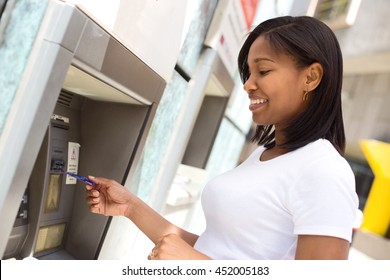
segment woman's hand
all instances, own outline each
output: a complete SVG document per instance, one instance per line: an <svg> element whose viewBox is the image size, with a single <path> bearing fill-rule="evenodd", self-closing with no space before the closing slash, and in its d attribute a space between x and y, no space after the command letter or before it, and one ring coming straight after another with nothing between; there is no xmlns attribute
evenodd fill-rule
<svg viewBox="0 0 390 280"><path fill-rule="evenodd" d="M185 241L177 235L172 233L162 237L156 244L156 245L151 252L148 257L149 260L203 260L210 259L209 257L197 251Z"/></svg>
<svg viewBox="0 0 390 280"><path fill-rule="evenodd" d="M115 181L104 178L96 178L88 175L88 179L89 179L96 184L93 186L86 185L87 193L87 203L92 213L102 214L108 216L128 216L130 210L131 200L132 194L124 187Z"/></svg>
<svg viewBox="0 0 390 280"><path fill-rule="evenodd" d="M174 225L168 221L144 202L129 191L117 182L113 180L88 176L88 179L94 183L94 186L86 185L87 193L87 203L91 212L108 216L124 216L128 218L156 245L148 259L182 260L189 259L209 259L208 257L197 251L191 246L197 241L198 236L190 233Z"/></svg>

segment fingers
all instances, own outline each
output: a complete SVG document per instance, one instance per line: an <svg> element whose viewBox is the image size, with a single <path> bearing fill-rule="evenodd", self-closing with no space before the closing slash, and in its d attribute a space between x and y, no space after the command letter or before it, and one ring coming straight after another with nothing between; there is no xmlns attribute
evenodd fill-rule
<svg viewBox="0 0 390 280"><path fill-rule="evenodd" d="M97 190L93 189L91 189L89 185L86 186L87 192L87 198L99 198L100 194L101 193ZM98 202L96 199L95 202Z"/></svg>
<svg viewBox="0 0 390 280"><path fill-rule="evenodd" d="M100 203L100 197L97 197L89 196L85 199L87 200L87 204L91 205L95 205Z"/></svg>
<svg viewBox="0 0 390 280"><path fill-rule="evenodd" d="M101 186L103 185L108 186L112 186L118 184L115 180L105 178L101 177L88 176L88 179L94 183L98 186L100 185Z"/></svg>
<svg viewBox="0 0 390 280"><path fill-rule="evenodd" d="M154 258L154 256L152 252L148 255L147 259L149 260L153 260Z"/></svg>
<svg viewBox="0 0 390 280"><path fill-rule="evenodd" d="M99 190L100 188L95 177L91 176L87 176L89 177L87 178L95 183L95 186L87 185L85 187L87 191L87 203L90 205L98 204L100 201L100 192Z"/></svg>
<svg viewBox="0 0 390 280"><path fill-rule="evenodd" d="M122 206L126 201L127 194L129 191L117 182L113 180L100 177L88 176L88 179L94 183L94 186L86 185L86 200L92 213L97 213L107 215L111 214L120 215L124 215L124 210L126 206Z"/></svg>
<svg viewBox="0 0 390 280"><path fill-rule="evenodd" d="M164 238L164 236L162 236L155 244L155 246L151 251L148 256L148 260L158 260L158 254L160 249L161 243L161 242Z"/></svg>
<svg viewBox="0 0 390 280"><path fill-rule="evenodd" d="M166 241L168 239L177 235L171 233L168 234L160 237L155 244L155 246L152 250L150 254L148 256L148 260L158 260L165 254L160 255L164 250L161 248Z"/></svg>
<svg viewBox="0 0 390 280"><path fill-rule="evenodd" d="M86 199L87 203L89 206L90 212L94 213L101 214L101 197L99 196L99 192L95 191L93 191L93 194L96 195L97 193L97 196L89 196Z"/></svg>
<svg viewBox="0 0 390 280"><path fill-rule="evenodd" d="M94 213L98 213L99 215L101 208L99 202L100 204L100 198L92 198L88 197L87 199L87 203L89 206L89 208L90 212Z"/></svg>
<svg viewBox="0 0 390 280"><path fill-rule="evenodd" d="M89 185L86 185L87 193L86 201L89 206L90 212L95 213L100 213L100 209L99 205L100 201L101 203L100 192L93 187Z"/></svg>
<svg viewBox="0 0 390 280"><path fill-rule="evenodd" d="M158 257L155 251L155 247L148 256L147 259L150 260L157 260L157 256Z"/></svg>

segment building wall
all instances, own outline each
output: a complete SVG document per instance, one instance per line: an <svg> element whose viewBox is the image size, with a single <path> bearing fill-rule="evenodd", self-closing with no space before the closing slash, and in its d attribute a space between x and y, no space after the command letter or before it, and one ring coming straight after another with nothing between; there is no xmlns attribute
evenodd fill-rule
<svg viewBox="0 0 390 280"><path fill-rule="evenodd" d="M344 91L344 119L348 146L347 147L347 154L357 158L363 158L362 152L359 146L360 139L374 139L386 142L390 142L390 113L388 107L390 103L390 73L368 74L345 76L343 89Z"/></svg>
<svg viewBox="0 0 390 280"><path fill-rule="evenodd" d="M388 28L388 16L390 13L390 2L386 0L378 0L372 1L362 0L360 6L355 23L351 26L343 29L336 30L335 32L340 44L343 54L346 59L351 57L382 52L390 51L390 28Z"/></svg>
<svg viewBox="0 0 390 280"><path fill-rule="evenodd" d="M343 103L344 117L347 141L347 153L353 157L363 158L362 152L359 146L360 139L375 139L387 142L390 142L390 112L387 107L390 102L390 69L389 65L390 57L390 29L388 23L388 16L390 12L390 2L383 0L378 0L374 1L362 1L355 22L352 26L334 31L340 43L344 58L344 70Z"/></svg>

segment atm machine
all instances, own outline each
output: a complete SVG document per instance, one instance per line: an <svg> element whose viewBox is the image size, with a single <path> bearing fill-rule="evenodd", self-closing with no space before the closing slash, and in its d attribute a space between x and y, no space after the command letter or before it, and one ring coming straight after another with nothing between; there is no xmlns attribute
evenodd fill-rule
<svg viewBox="0 0 390 280"><path fill-rule="evenodd" d="M90 213L86 203L85 183L77 181L62 171L68 171L82 175L92 175L111 178L123 184L132 173L140 156L148 131L159 101L166 85L165 81L123 45L77 7L58 1L49 2L43 26L47 31L40 34L38 39L49 43L46 52L55 49L59 63L48 65L46 70L56 76L56 81L61 81L61 86L53 86L51 79L43 83L42 90L49 91L52 87L61 89L47 93L57 99L47 122L47 128L28 183L25 190L3 257L21 259L28 257L40 259L97 259L107 230L110 224L110 218Z"/></svg>

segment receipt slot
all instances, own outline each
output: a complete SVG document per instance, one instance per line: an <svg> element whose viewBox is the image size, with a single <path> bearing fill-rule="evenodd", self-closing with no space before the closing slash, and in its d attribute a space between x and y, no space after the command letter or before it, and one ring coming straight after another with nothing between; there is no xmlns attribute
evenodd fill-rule
<svg viewBox="0 0 390 280"><path fill-rule="evenodd" d="M45 121L46 131L42 136L42 142L23 196L19 202L20 206L2 258L22 259L30 256L40 259L97 259L107 231L110 225L110 218L90 213L86 201L85 184L65 174L65 170L85 176L90 175L103 176L124 183L131 176L138 161L159 101L164 90L166 82L129 50L76 7L59 1L50 2L43 25L49 28L40 35L45 54L55 49L57 63L51 63L42 68L54 79L42 80L40 88L43 92L41 108L48 111ZM50 100L56 100L50 106ZM45 58L38 63L45 63Z"/></svg>

